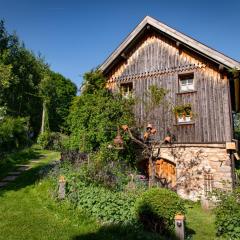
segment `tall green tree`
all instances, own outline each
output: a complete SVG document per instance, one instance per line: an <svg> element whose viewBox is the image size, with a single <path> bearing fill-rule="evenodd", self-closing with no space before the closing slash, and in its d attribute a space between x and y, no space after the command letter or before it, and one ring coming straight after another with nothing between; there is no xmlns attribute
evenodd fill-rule
<svg viewBox="0 0 240 240"><path fill-rule="evenodd" d="M66 119L69 114L69 110L72 102L77 93L77 88L75 84L65 77L58 73L51 72L50 75L50 81L54 89L51 94L51 98L49 108L49 125L51 130L56 132L61 131L67 131Z"/></svg>
<svg viewBox="0 0 240 240"><path fill-rule="evenodd" d="M106 80L99 71L92 71L86 74L85 74L83 86L83 90L80 96L75 97L69 113L68 122L71 133L70 140L70 148L78 149L89 152L98 150L103 145L112 144L117 132L117 127L126 124L132 125L134 121L133 109L133 100L129 99L123 99L120 95L109 92L105 87ZM126 149L129 147L126 144Z"/></svg>
<svg viewBox="0 0 240 240"><path fill-rule="evenodd" d="M74 95L76 95L76 86L69 80L58 74L51 71L49 66L45 62L43 58L35 56L35 54L25 48L24 44L21 44L16 34L9 34L6 29L3 21L0 21L0 107L6 107L7 114L13 117L29 117L29 125L36 137L43 124L48 125L46 122L49 122L49 126L54 131L58 131L63 128L65 119L68 114L68 109ZM46 119L49 114L49 121ZM43 112L44 114L44 118L42 118Z"/></svg>

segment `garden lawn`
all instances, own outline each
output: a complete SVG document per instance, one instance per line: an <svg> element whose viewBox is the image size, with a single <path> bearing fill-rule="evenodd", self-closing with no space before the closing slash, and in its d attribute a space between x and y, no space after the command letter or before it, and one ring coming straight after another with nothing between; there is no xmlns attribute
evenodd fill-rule
<svg viewBox="0 0 240 240"><path fill-rule="evenodd" d="M0 191L0 240L27 240L25 239L32 240L36 239L40 240L69 239L81 233L82 234L96 229L96 223L92 221L82 213L76 212L70 209L68 203L56 203L50 196L51 183L47 180L38 181L39 175L39 170L50 162L59 158L59 153L39 150L40 149L33 149L36 155L42 155L39 163L35 163L33 168L23 174L5 189Z"/></svg>
<svg viewBox="0 0 240 240"><path fill-rule="evenodd" d="M218 240L223 238L217 238L215 234L216 233L215 226L215 218L214 214L210 211L203 211L199 203L191 203L189 202L186 204L187 212L186 216L188 231L192 237L191 239L196 240Z"/></svg>
<svg viewBox="0 0 240 240"><path fill-rule="evenodd" d="M0 179L1 179L6 176L8 172L13 171L16 169L18 164L26 164L31 160L36 159L40 159L43 155L44 151L39 151L41 150L37 147L39 146L34 146L21 150L22 151L17 151L10 154L8 154L3 158L5 159L0 159Z"/></svg>
<svg viewBox="0 0 240 240"><path fill-rule="evenodd" d="M96 220L91 218L85 213L79 210L73 209L71 205L64 201L62 202L55 201L52 196L53 192L53 183L47 178L40 177L49 164L59 158L59 153L50 151L41 150L36 146L30 149L26 150L18 154L23 157L26 151L30 151L34 159L39 159L38 163L32 163L32 168L24 173L7 187L0 190L0 240L79 240L129 240L133 239L152 240L163 239L158 235L149 233L142 230L135 231L129 226L124 227L118 226L101 226ZM214 218L213 214L203 211L198 204L188 204L187 217L188 227L192 233L192 239L211 240L215 239ZM22 158L22 162L27 162L31 160L28 153L25 160ZM15 167L13 163L11 168ZM17 159L17 154L14 155Z"/></svg>
<svg viewBox="0 0 240 240"><path fill-rule="evenodd" d="M59 159L59 153L39 149L35 147L32 149L35 154L41 157L38 163L32 163L33 167L29 170L25 172L18 178L4 189L0 189L0 240L79 240L103 240L148 239L162 239L157 235L142 231L135 232L128 227L112 226L100 226L95 219L91 219L87 214L79 210L74 209L66 202L58 202L53 199L52 194L53 183L47 178L41 178L39 173L43 173L43 169L55 160Z"/></svg>

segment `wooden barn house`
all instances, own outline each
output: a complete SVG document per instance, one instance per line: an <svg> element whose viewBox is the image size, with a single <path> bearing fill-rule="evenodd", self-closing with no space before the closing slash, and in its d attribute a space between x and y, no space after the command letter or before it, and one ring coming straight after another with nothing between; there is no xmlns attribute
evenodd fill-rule
<svg viewBox="0 0 240 240"><path fill-rule="evenodd" d="M168 90L168 96L176 108L175 113L166 110L164 106L159 106L155 119L150 122L157 127L161 140L166 136L167 128L171 128L176 137L176 143L170 146L166 145L161 148L160 157L155 163L156 175L159 179L165 179L168 184L176 188L178 193L185 198L196 200L203 197L214 188L225 188L232 189L234 185L234 158L237 157L236 150L236 145L233 134L233 112L238 112L240 107L239 86L239 80L234 78L229 71L233 69L240 70L240 63L215 50L152 18L147 15L142 21L104 62L100 67L108 80L107 87L113 91L121 91L127 97L130 93L139 98L144 98L144 92L153 84ZM144 104L136 104L136 119L144 122Z"/></svg>

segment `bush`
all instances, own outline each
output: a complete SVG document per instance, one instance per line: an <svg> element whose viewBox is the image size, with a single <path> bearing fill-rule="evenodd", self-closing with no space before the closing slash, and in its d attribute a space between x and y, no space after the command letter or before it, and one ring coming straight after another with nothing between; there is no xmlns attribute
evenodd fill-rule
<svg viewBox="0 0 240 240"><path fill-rule="evenodd" d="M87 162L88 158L88 154L80 152L81 151L77 150L63 149L61 152L61 156L60 160L62 163L65 162L71 163L72 165L79 166L82 164Z"/></svg>
<svg viewBox="0 0 240 240"><path fill-rule="evenodd" d="M86 178L85 174L82 169L82 165L80 169L66 162L62 162L60 166L54 168L54 169L51 173L51 177L55 179L59 179L59 176L64 176L67 182L66 191L66 196L69 201L76 207L78 207L84 210L99 220L105 223L129 224L134 225L136 222L135 206L136 200L140 195L143 190L136 189L133 191L120 191L115 189L113 190L105 187L98 183ZM54 180L57 185L58 182Z"/></svg>
<svg viewBox="0 0 240 240"><path fill-rule="evenodd" d="M110 92L110 91L105 88L106 80L102 73L98 71L92 71L84 75L84 79L81 95L75 98L70 109L70 113L67 119L67 123L69 127L70 135L69 140L65 142L65 147L68 149L79 150L82 152L95 152L107 145L113 144L113 140L116 136L117 132L117 127L126 124L130 126L134 126L135 120L133 111L134 107L134 100L122 98L120 94ZM119 152L119 156L124 161L133 163L135 160L134 147L127 133L121 132L121 134L124 140L124 150Z"/></svg>
<svg viewBox="0 0 240 240"><path fill-rule="evenodd" d="M58 132L54 132L46 131L43 133L42 133L38 136L37 143L44 149L52 150L56 150L58 151L62 149L62 143L65 138L67 138L68 137Z"/></svg>
<svg viewBox="0 0 240 240"><path fill-rule="evenodd" d="M134 208L137 196L136 194L112 191L103 187L92 185L94 184L87 185L73 177L72 179L68 180L68 198L77 206L85 210L90 214L100 220L106 223L133 223L135 220L135 208Z"/></svg>
<svg viewBox="0 0 240 240"><path fill-rule="evenodd" d="M114 149L110 149L104 144L98 151L90 154L82 153L77 150L64 150L61 154L61 162L71 163L72 165L73 171L77 172L77 174L81 176L81 180L89 184L93 183L96 185L103 186L109 189L116 190L121 190L125 187L129 180L128 176L130 172L131 168L130 166L119 159L119 151Z"/></svg>
<svg viewBox="0 0 240 240"><path fill-rule="evenodd" d="M215 210L216 216L216 222L215 220L217 231L217 235L220 236L224 237L228 239L240 239L240 188L236 188L232 193L226 192L219 192L216 194L219 201L217 202L217 206Z"/></svg>
<svg viewBox="0 0 240 240"><path fill-rule="evenodd" d="M0 122L0 151L1 153L6 152L10 152L16 149L18 149L27 145L29 141L28 134L28 130L27 126L28 124L28 120L27 118L23 118L17 117L18 118L8 117L4 117Z"/></svg>
<svg viewBox="0 0 240 240"><path fill-rule="evenodd" d="M184 214L185 210L184 203L176 193L170 190L161 188L154 188L145 192L137 202L136 207L138 218L140 222L142 222L145 228L150 231L168 234L174 231L174 219L176 214L180 213Z"/></svg>

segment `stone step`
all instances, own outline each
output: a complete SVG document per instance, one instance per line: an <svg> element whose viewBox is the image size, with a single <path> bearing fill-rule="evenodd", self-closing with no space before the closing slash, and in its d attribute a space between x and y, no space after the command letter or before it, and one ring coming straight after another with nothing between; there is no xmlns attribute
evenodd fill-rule
<svg viewBox="0 0 240 240"><path fill-rule="evenodd" d="M5 186L9 183L7 182L2 182L1 180L0 184L0 188Z"/></svg>
<svg viewBox="0 0 240 240"><path fill-rule="evenodd" d="M1 181L6 182L13 181L19 176L12 175L8 175L10 176L7 176Z"/></svg>
<svg viewBox="0 0 240 240"><path fill-rule="evenodd" d="M29 165L19 165L17 169L17 171L22 172L30 169L32 167Z"/></svg>
<svg viewBox="0 0 240 240"><path fill-rule="evenodd" d="M19 171L12 171L14 172L10 172L7 174L12 175L20 175L22 173Z"/></svg>
<svg viewBox="0 0 240 240"><path fill-rule="evenodd" d="M33 163L40 162L40 159L33 159L35 160L31 160L30 163Z"/></svg>

